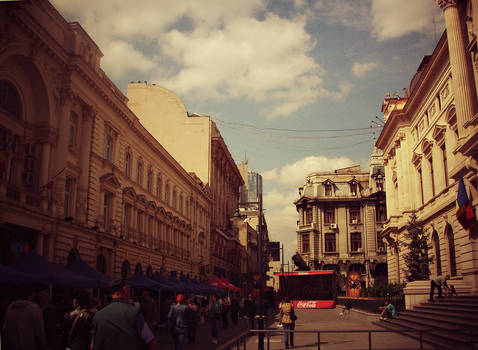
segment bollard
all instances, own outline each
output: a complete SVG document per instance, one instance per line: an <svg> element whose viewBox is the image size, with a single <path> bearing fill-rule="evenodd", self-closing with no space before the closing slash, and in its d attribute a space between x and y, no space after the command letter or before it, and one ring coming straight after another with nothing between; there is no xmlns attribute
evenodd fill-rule
<svg viewBox="0 0 478 350"><path fill-rule="evenodd" d="M265 316L257 315L256 314L255 318L257 322L257 329L262 330L264 330L264 322ZM262 332L258 332L258 350L264 350L264 333Z"/></svg>

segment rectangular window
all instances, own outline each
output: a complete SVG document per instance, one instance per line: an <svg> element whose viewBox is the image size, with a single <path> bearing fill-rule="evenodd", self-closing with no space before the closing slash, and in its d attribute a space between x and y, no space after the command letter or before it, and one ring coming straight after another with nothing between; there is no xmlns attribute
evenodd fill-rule
<svg viewBox="0 0 478 350"><path fill-rule="evenodd" d="M131 153L127 152L125 155L125 173L126 177L130 178L131 176L131 166L132 162L131 157Z"/></svg>
<svg viewBox="0 0 478 350"><path fill-rule="evenodd" d="M113 161L113 149L114 141L112 136L108 135L106 139L106 159L111 162Z"/></svg>
<svg viewBox="0 0 478 350"><path fill-rule="evenodd" d="M361 222L360 217L360 208L358 207L353 207L351 208L350 209L350 223L354 224L358 224Z"/></svg>
<svg viewBox="0 0 478 350"><path fill-rule="evenodd" d="M73 217L74 215L73 210L74 212L74 197L75 181L72 177L68 177L66 178L65 187L64 208L64 214L65 218L68 217Z"/></svg>
<svg viewBox="0 0 478 350"><path fill-rule="evenodd" d="M137 230L138 234L137 241L138 245L141 245L143 241L144 229L143 213L142 211L138 211L137 218Z"/></svg>
<svg viewBox="0 0 478 350"><path fill-rule="evenodd" d="M152 193L153 191L153 175L152 171L150 171L148 172L147 183L147 188L148 192Z"/></svg>
<svg viewBox="0 0 478 350"><path fill-rule="evenodd" d="M381 177L377 177L376 180L377 191L383 191L383 178L380 176Z"/></svg>
<svg viewBox="0 0 478 350"><path fill-rule="evenodd" d="M325 224L331 224L335 223L335 209L333 208L326 208L325 211L325 216L324 218Z"/></svg>
<svg viewBox="0 0 478 350"><path fill-rule="evenodd" d="M139 186L142 186L143 174L143 164L140 162L138 162L137 167L137 179L136 179Z"/></svg>
<svg viewBox="0 0 478 350"><path fill-rule="evenodd" d="M419 180L420 192L419 190L420 196L420 201L423 206L424 202L423 187L423 179L422 172L421 168L419 169L418 170Z"/></svg>
<svg viewBox="0 0 478 350"><path fill-rule="evenodd" d="M312 209L306 209L305 212L305 224L311 224L313 220L313 214Z"/></svg>
<svg viewBox="0 0 478 350"><path fill-rule="evenodd" d="M111 227L112 215L113 194L105 191L104 195L103 220L104 228L105 232L110 232Z"/></svg>
<svg viewBox="0 0 478 350"><path fill-rule="evenodd" d="M445 184L445 185L447 188L449 184L448 173L447 163L446 148L445 143L443 143L443 145L441 147L442 158L444 174Z"/></svg>
<svg viewBox="0 0 478 350"><path fill-rule="evenodd" d="M69 143L70 145L75 146L77 145L78 124L78 116L76 113L72 112L70 116L70 126Z"/></svg>
<svg viewBox="0 0 478 350"><path fill-rule="evenodd" d="M333 191L332 186L331 184L326 184L325 187L325 196L331 196L333 195Z"/></svg>
<svg viewBox="0 0 478 350"><path fill-rule="evenodd" d="M124 225L125 239L130 240L133 232L133 226L131 221L132 213L132 207L131 205L126 203L124 209Z"/></svg>
<svg viewBox="0 0 478 350"><path fill-rule="evenodd" d="M325 236L325 252L329 253L333 253L337 252L336 245L336 235L333 233L326 233Z"/></svg>
<svg viewBox="0 0 478 350"><path fill-rule="evenodd" d="M310 247L309 234L304 234L302 237L302 253L309 253L310 249Z"/></svg>
<svg viewBox="0 0 478 350"><path fill-rule="evenodd" d="M354 232L352 233L351 234L351 251L354 252L358 252L362 250L362 244L361 233L359 232Z"/></svg>
<svg viewBox="0 0 478 350"><path fill-rule="evenodd" d="M381 231L377 231L377 249L379 252L383 252L386 251L386 247L384 242L381 236Z"/></svg>
<svg viewBox="0 0 478 350"><path fill-rule="evenodd" d="M350 184L351 191L351 195L353 196L357 196L357 184L355 183L351 183L353 184Z"/></svg>
<svg viewBox="0 0 478 350"><path fill-rule="evenodd" d="M432 192L432 197L436 196L435 195L435 189L434 176L433 163L433 159L431 156L428 161L429 161L430 175L431 184Z"/></svg>
<svg viewBox="0 0 478 350"><path fill-rule="evenodd" d="M382 204L378 204L380 205L376 205L376 218L377 222L382 222L386 221L387 217L386 210L386 206Z"/></svg>

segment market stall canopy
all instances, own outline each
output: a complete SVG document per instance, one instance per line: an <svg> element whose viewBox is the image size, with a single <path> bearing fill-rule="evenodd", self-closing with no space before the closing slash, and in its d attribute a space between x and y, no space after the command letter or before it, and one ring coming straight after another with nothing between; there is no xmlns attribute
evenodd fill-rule
<svg viewBox="0 0 478 350"><path fill-rule="evenodd" d="M135 273L128 281L130 285L132 288L141 289L145 289L154 290L161 289L161 284L151 279L144 275L145 274L141 271L139 270L135 272Z"/></svg>
<svg viewBox="0 0 478 350"><path fill-rule="evenodd" d="M11 267L27 274L34 275L37 283L41 283L47 285L84 288L94 288L97 286L97 282L88 278L73 272L59 265L48 262L46 259L32 251L24 257L19 262Z"/></svg>
<svg viewBox="0 0 478 350"><path fill-rule="evenodd" d="M38 283L36 276L20 271L4 265L0 265L0 283L17 284L31 284Z"/></svg>
<svg viewBox="0 0 478 350"><path fill-rule="evenodd" d="M168 278L169 279L167 280L176 285L180 292L184 292L188 293L193 292L195 291L187 284L176 278L176 274L172 273Z"/></svg>
<svg viewBox="0 0 478 350"><path fill-rule="evenodd" d="M222 282L223 282L224 285L226 285L228 290L234 292L239 292L241 289L235 286L231 283L224 277L222 277L218 279Z"/></svg>
<svg viewBox="0 0 478 350"><path fill-rule="evenodd" d="M207 292L204 288L193 281L184 276L181 276L179 281L186 285L191 289L193 293L202 293Z"/></svg>
<svg viewBox="0 0 478 350"><path fill-rule="evenodd" d="M97 282L97 288L108 288L108 284L113 278L96 270L89 266L83 259L78 259L66 267L73 272L88 278Z"/></svg>
<svg viewBox="0 0 478 350"><path fill-rule="evenodd" d="M160 284L161 285L160 289L165 291L169 291L173 292L177 291L177 287L173 284L168 281L167 279L162 276L161 276L159 272L155 272L151 278L154 281Z"/></svg>
<svg viewBox="0 0 478 350"><path fill-rule="evenodd" d="M223 289L228 290L228 288L217 276L213 275L209 281L207 282L211 285L217 288L219 288Z"/></svg>

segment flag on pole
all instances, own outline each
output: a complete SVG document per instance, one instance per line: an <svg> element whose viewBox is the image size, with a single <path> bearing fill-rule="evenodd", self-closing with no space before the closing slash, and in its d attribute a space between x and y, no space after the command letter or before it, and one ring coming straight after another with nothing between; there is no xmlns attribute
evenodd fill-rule
<svg viewBox="0 0 478 350"><path fill-rule="evenodd" d="M469 231L475 224L476 220L474 211L469 201L463 179L460 175L458 186L458 191L456 203L457 205L457 210L456 215L457 219L464 229Z"/></svg>
<svg viewBox="0 0 478 350"><path fill-rule="evenodd" d="M55 181L63 172L66 168L64 168L60 171L54 176L45 184L41 187L48 189L48 190L52 189L53 185Z"/></svg>

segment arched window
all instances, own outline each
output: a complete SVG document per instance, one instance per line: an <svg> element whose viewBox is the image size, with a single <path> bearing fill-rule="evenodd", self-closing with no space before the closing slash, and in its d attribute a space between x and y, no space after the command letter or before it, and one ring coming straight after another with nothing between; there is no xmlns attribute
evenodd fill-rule
<svg viewBox="0 0 478 350"><path fill-rule="evenodd" d="M153 274L153 270L151 265L149 265L147 266L146 275L150 278L151 278Z"/></svg>
<svg viewBox="0 0 478 350"><path fill-rule="evenodd" d="M126 261L123 261L121 271L121 275L122 279L127 279L129 277L130 273L130 264L128 260L124 260Z"/></svg>
<svg viewBox="0 0 478 350"><path fill-rule="evenodd" d="M67 259L67 265L70 265L76 261L80 259L80 255L78 250L75 248L74 248L70 250Z"/></svg>
<svg viewBox="0 0 478 350"><path fill-rule="evenodd" d="M103 254L99 254L97 257L96 262L96 270L102 273L106 273L106 260Z"/></svg>
<svg viewBox="0 0 478 350"><path fill-rule="evenodd" d="M441 258L440 249L440 244L438 234L435 230L432 235L432 241L435 254L435 264L437 271L437 276L442 274Z"/></svg>
<svg viewBox="0 0 478 350"><path fill-rule="evenodd" d="M15 87L9 82L5 80L0 80L0 109L12 116L18 119L22 118L21 117L21 105L19 96L17 91Z"/></svg>
<svg viewBox="0 0 478 350"><path fill-rule="evenodd" d="M135 267L135 273L140 272L142 272L142 267L141 263L138 262Z"/></svg>
<svg viewBox="0 0 478 350"><path fill-rule="evenodd" d="M453 229L452 228L450 224L447 224L445 228L445 236L447 237L448 243L449 265L449 270L450 276L457 276L456 255L454 237Z"/></svg>

